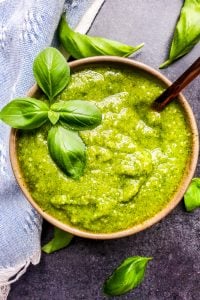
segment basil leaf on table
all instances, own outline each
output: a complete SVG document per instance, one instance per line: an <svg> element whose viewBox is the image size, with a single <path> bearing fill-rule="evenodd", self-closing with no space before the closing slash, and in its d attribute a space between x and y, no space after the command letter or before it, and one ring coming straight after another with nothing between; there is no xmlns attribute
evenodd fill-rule
<svg viewBox="0 0 200 300"><path fill-rule="evenodd" d="M73 235L67 232L63 231L60 229L56 227L54 227L54 236L52 240L47 243L47 244L42 247L42 249L45 253L49 254L64 248L68 246L70 243L73 237Z"/></svg>
<svg viewBox="0 0 200 300"><path fill-rule="evenodd" d="M152 258L148 257L134 256L136 257L130 257L124 260L118 268L114 270L114 271L110 277L105 281L104 286L104 292L109 295L114 296L116 296L121 295L128 292L139 285L142 281L146 270L147 264Z"/></svg>
<svg viewBox="0 0 200 300"><path fill-rule="evenodd" d="M69 82L70 78L70 70L67 62L64 57L56 48L48 47L39 53L35 59L33 65L33 70L34 76L39 86L48 97L50 101L62 91L66 86Z"/></svg>
<svg viewBox="0 0 200 300"><path fill-rule="evenodd" d="M67 175L68 175L74 179L79 179L83 174L86 162L86 155L85 146L83 142L79 136L78 133L67 129L60 126L56 126L51 128L48 134L48 147L50 155L53 160L62 171Z"/></svg>
<svg viewBox="0 0 200 300"><path fill-rule="evenodd" d="M190 183L189 187L186 192L184 196L184 201L186 210L189 212L193 211L195 209L200 207L200 178L193 178L191 183Z"/></svg>
<svg viewBox="0 0 200 300"><path fill-rule="evenodd" d="M130 46L119 42L99 37L92 37L87 35L81 34L72 30L68 25L63 15L59 25L59 37L60 41L67 52L75 58L77 59L86 57L102 55L109 55L127 57L136 51L143 47L144 44L141 44L135 47Z"/></svg>
<svg viewBox="0 0 200 300"><path fill-rule="evenodd" d="M59 112L61 125L63 123L73 130L82 130L91 129L95 127L100 124L102 120L102 116L100 111L96 106L96 105L88 101L80 100L71 100L67 101L61 101L52 105L51 108L54 112Z"/></svg>
<svg viewBox="0 0 200 300"><path fill-rule="evenodd" d="M183 7L182 7L179 19L177 23L172 42L168 60L162 64L161 63L160 68L162 68L166 67L176 60L183 56L192 50L192 49L200 40L200 0L185 0Z"/></svg>
<svg viewBox="0 0 200 300"><path fill-rule="evenodd" d="M26 97L28 98L23 98L15 99L9 103L1 110L0 115L0 119L7 124L14 128L21 129L32 129L37 128L41 126L47 121L48 117L48 112L49 108L47 104L43 101L32 98Z"/></svg>

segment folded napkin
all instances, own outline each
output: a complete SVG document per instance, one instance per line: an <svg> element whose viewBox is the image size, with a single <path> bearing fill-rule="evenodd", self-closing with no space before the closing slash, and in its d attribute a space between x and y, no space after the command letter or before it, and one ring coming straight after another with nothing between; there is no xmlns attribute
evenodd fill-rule
<svg viewBox="0 0 200 300"><path fill-rule="evenodd" d="M66 11L68 22L75 28L83 33L87 31L104 0L53 0L49 1L41 0L0 0L0 109L10 100L14 98L24 96L34 82L32 71L32 63L36 55L44 48L52 44L58 45L55 32L61 15L64 10ZM10 284L18 279L26 270L30 263L35 264L39 262L41 253L40 246L41 225L42 221L40 217L23 196L14 178L11 168L9 158L9 138L10 128L0 121L0 300L6 299L9 291Z"/></svg>

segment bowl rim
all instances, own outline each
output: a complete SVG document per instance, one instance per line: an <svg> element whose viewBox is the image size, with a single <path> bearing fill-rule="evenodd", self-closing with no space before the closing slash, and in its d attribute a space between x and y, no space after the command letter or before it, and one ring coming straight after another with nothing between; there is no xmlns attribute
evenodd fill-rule
<svg viewBox="0 0 200 300"><path fill-rule="evenodd" d="M122 238L139 232L148 228L158 222L170 213L177 205L181 200L194 174L198 160L199 146L199 141L197 124L191 108L185 97L180 93L177 99L183 109L192 134L192 149L190 159L189 159L184 173L178 189L173 195L171 199L166 206L153 217L139 224L126 229L110 233L97 233L79 229L70 225L63 223L41 209L39 205L34 200L29 192L24 179L23 178L17 156L16 145L16 141L17 129L11 129L9 145L10 160L14 175L24 195L30 203L42 217L55 226L74 235L86 238L99 240ZM164 75L147 65L132 59L112 56L98 56L88 58L80 59L69 63L70 69L74 70L91 65L104 64L114 64L120 66L121 65L146 72L156 78L167 87L172 83ZM36 84L28 91L27 96L31 97L37 93L39 89Z"/></svg>

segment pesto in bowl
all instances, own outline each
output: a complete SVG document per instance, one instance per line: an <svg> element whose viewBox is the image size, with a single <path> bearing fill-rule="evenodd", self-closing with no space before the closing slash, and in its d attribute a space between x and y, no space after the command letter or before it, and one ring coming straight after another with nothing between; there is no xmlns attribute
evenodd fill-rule
<svg viewBox="0 0 200 300"><path fill-rule="evenodd" d="M160 113L154 111L150 108L151 104L164 89L162 82L153 76L142 71L124 66L104 65L91 65L75 71L72 75L70 84L57 99L66 101L79 99L93 101L101 111L103 116L102 123L96 129L79 132L87 148L87 161L84 175L77 181L63 174L53 162L50 157L47 146L47 138L48 124L39 129L28 132L20 131L17 137L17 155L22 175L31 196L41 209L58 220L73 227L95 233L112 233L128 229L149 220L165 208L168 204L180 185L192 151L192 134L183 107L177 102L171 103Z"/></svg>

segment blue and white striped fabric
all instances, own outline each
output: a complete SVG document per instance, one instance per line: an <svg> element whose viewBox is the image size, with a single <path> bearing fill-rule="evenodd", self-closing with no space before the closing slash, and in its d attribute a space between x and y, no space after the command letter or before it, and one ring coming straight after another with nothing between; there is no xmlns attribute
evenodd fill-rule
<svg viewBox="0 0 200 300"><path fill-rule="evenodd" d="M57 44L55 31L59 22L62 11L66 9L68 22L75 28L89 7L88 21L84 18L85 22L79 23L82 32L87 30L101 5L103 4L104 0L55 0L48 1L42 0L0 0L0 109L10 100L17 97L24 96L34 82L32 71L32 63L35 56L44 48L52 43ZM0 121L0 300L6 299L9 291L9 284L23 274L30 263L36 264L40 261L40 247L41 221L40 217L25 199L17 185L12 172L9 160L9 136L10 128Z"/></svg>

